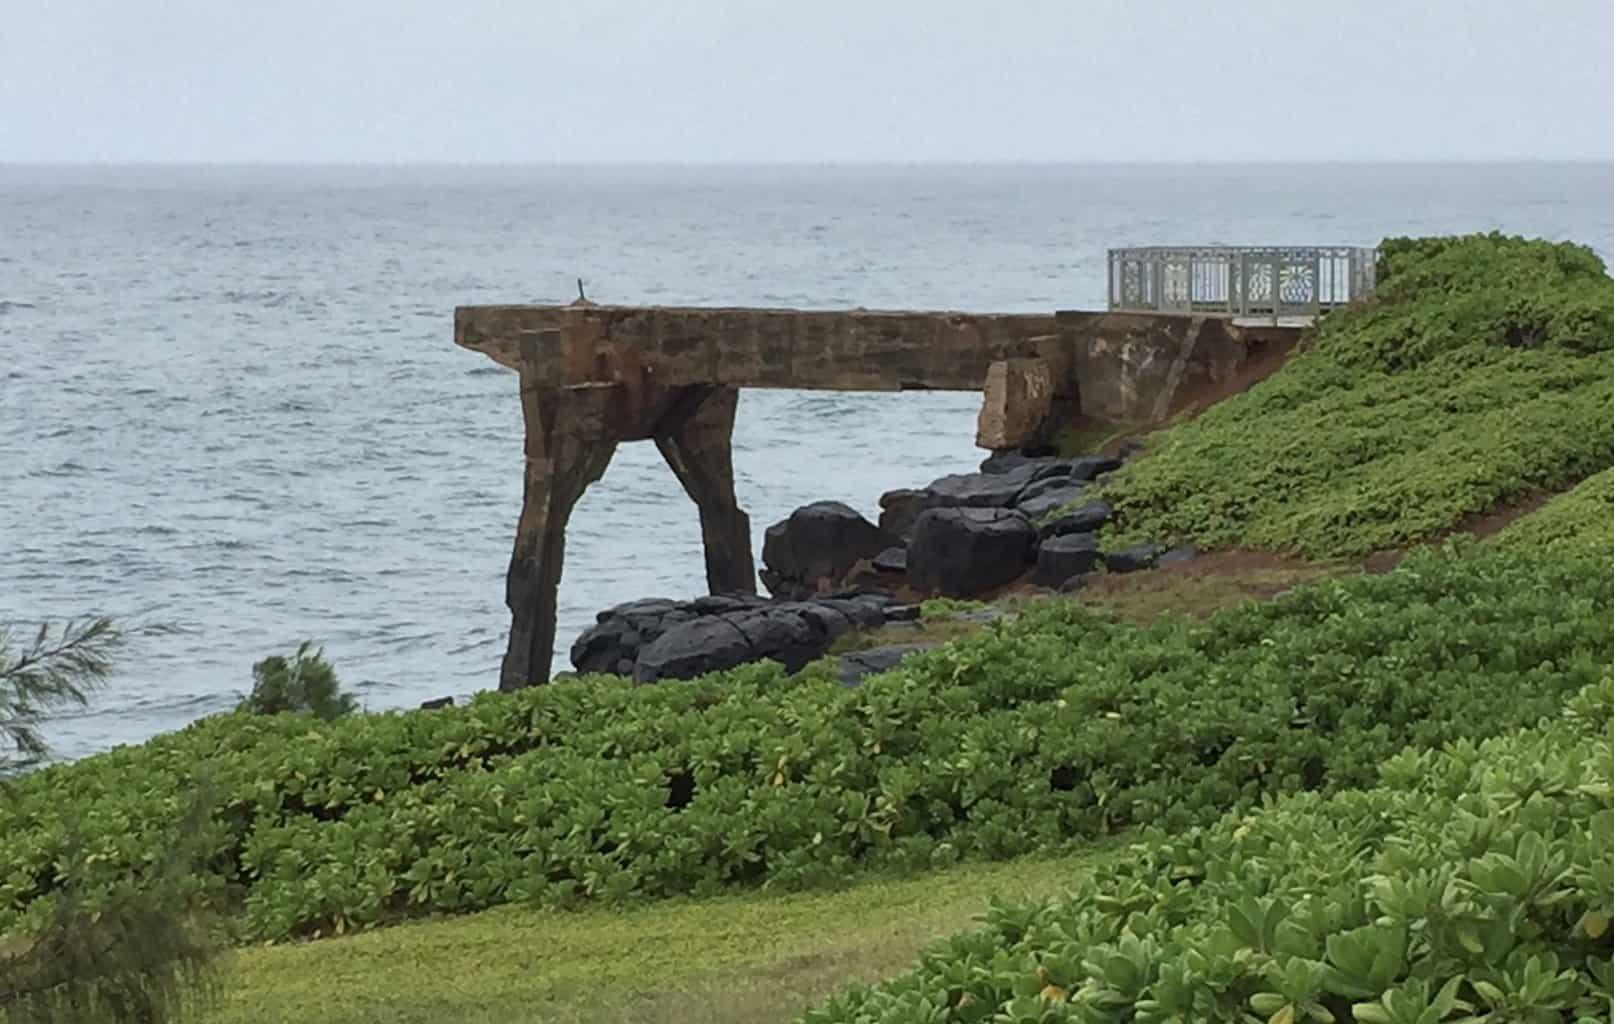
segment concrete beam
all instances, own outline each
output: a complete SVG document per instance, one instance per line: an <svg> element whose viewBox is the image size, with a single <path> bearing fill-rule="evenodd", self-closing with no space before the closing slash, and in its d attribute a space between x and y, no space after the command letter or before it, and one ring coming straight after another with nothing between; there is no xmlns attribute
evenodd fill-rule
<svg viewBox="0 0 1614 1024"><path fill-rule="evenodd" d="M455 342L511 368L519 368L521 339L559 337L540 346L538 374L558 385L596 381L627 352L651 369L661 387L706 384L740 387L842 390L979 390L992 361L1018 357L1039 357L1051 363L1057 379L1069 378L1070 358L1052 314L1016 315L953 313L593 306L476 306L456 309Z"/></svg>

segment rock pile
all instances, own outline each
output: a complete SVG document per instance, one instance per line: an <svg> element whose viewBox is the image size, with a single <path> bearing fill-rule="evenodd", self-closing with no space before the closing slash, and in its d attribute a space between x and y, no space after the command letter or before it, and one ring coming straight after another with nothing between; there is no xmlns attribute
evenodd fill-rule
<svg viewBox="0 0 1614 1024"><path fill-rule="evenodd" d="M923 488L894 490L882 496L880 521L874 524L843 503L828 501L806 505L766 530L761 578L774 598L743 595L703 597L691 601L643 600L607 609L575 643L570 654L577 671L626 675L641 683L687 678L770 658L793 672L822 655L844 633L913 619L915 610L878 589L962 598L981 596L1025 577L1034 586L1072 591L1100 566L1110 573L1130 572L1195 556L1191 547L1168 550L1152 542L1101 553L1095 532L1113 515L1109 504L1087 494L1092 483L1121 466L1121 457L1094 455L1066 458L1009 452L990 455L977 472L940 477ZM915 649L898 644L890 649L842 657L840 674L849 683ZM853 589L873 585L876 593Z"/></svg>
<svg viewBox="0 0 1614 1024"><path fill-rule="evenodd" d="M571 660L577 671L622 674L640 683L689 678L761 660L775 660L793 672L825 654L836 639L854 629L873 629L910 616L892 597L878 594L856 594L801 601L774 601L753 595L712 596L681 602L660 599L631 602L599 613L596 625L583 633L572 647Z"/></svg>
<svg viewBox="0 0 1614 1024"><path fill-rule="evenodd" d="M1086 493L1095 481L1123 465L1120 456L1085 455L1072 458L1027 455L1014 451L990 455L977 472L944 476L921 488L898 489L883 494L878 525L837 501L807 505L767 530L762 578L773 596L797 601L874 580L879 585L904 582L922 593L959 597L980 596L1019 579L1031 570L1031 583L1054 590L1101 565L1110 572L1127 572L1149 567L1166 552L1157 545L1140 545L1104 555L1091 537L1113 514L1109 504Z"/></svg>

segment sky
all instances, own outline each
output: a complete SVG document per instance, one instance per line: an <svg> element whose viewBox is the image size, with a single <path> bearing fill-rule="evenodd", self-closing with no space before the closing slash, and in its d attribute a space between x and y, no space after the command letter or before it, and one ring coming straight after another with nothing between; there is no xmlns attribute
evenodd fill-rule
<svg viewBox="0 0 1614 1024"><path fill-rule="evenodd" d="M674 0L3 0L0 12L0 162L286 162L290 163L793 162L1614 159L1614 0Z"/></svg>

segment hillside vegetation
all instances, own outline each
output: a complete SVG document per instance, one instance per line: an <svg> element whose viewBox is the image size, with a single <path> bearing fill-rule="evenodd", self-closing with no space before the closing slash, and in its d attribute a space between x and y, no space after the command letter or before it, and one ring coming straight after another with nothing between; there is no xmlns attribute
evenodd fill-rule
<svg viewBox="0 0 1614 1024"><path fill-rule="evenodd" d="M480 698L465 708L361 716L324 723L310 717L223 715L152 741L27 776L0 810L0 926L11 929L38 921L68 872L90 883L136 877L164 846L184 795L206 784L220 809L199 838L210 869L191 878L197 892L241 911L242 935L263 940L332 932L415 914L472 910L514 900L550 905L708 894L742 886L829 884L862 867L931 868L963 859L1007 858L1146 823L1185 828L1278 793L1366 785L1381 761L1403 747L1489 736L1536 721L1614 662L1614 576L1582 561L1464 545L1411 558L1399 572L1307 585L1269 603L1242 605L1199 623L1170 616L1145 629L1105 620L1069 602L1049 602L850 690L813 671L792 679L771 666L752 666L683 686L639 687L604 678Z"/></svg>
<svg viewBox="0 0 1614 1024"><path fill-rule="evenodd" d="M1562 552L1581 552L1606 558L1614 554L1614 468L1591 477L1571 490L1554 498L1538 511L1510 525L1499 538L1500 544L1521 550L1535 550L1549 555Z"/></svg>
<svg viewBox="0 0 1614 1024"><path fill-rule="evenodd" d="M1304 347L1275 376L1155 438L1148 455L1122 471L1108 490L1124 538L1192 540L1204 548L1254 548L1324 557L1358 555L1432 538L1474 516L1539 492L1558 490L1614 464L1614 285L1599 259L1586 247L1486 235L1447 239L1392 239L1383 244L1376 301L1325 317Z"/></svg>
<svg viewBox="0 0 1614 1024"><path fill-rule="evenodd" d="M1607 1021L1614 1008L1614 679L1582 694L1552 723L1480 745L1461 743L1438 753L1409 751L1387 761L1378 786L1329 796L1307 793L1181 836L1158 834L1095 871L1068 897L992 907L985 926L928 950L915 970L873 989L856 988L805 1016L804 1024L889 1024L1111 1022L1363 1021L1367 1024L1434 1024L1441 1021Z"/></svg>

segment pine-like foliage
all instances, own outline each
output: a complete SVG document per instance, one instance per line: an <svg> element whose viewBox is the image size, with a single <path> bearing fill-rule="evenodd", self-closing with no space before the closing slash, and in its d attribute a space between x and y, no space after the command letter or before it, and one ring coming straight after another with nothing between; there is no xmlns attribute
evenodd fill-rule
<svg viewBox="0 0 1614 1024"><path fill-rule="evenodd" d="M325 660L322 649L314 648L311 641L304 641L290 658L278 655L265 658L253 666L254 685L251 694L240 704L240 709L259 714L310 713L321 720L332 720L349 714L356 709L356 698L342 692L333 667Z"/></svg>
<svg viewBox="0 0 1614 1024"><path fill-rule="evenodd" d="M46 714L66 706L86 706L89 693L104 683L110 672L112 654L123 640L120 630L108 619L100 618L81 622L68 622L58 631L43 623L29 644L18 645L9 627L0 626L0 776L29 767L42 761L48 752L38 730Z"/></svg>
<svg viewBox="0 0 1614 1024"><path fill-rule="evenodd" d="M183 1006L201 1001L211 993L215 941L185 896L184 877L198 867L195 841L208 817L210 802L198 795L173 830L173 838L147 868L112 885L80 880L77 868L91 859L81 844L70 844L56 863L57 887L46 922L26 933L0 937L0 1020L8 1024L160 1024L177 1018ZM41 626L27 645L17 645L9 628L0 627L0 779L45 761L49 750L38 730L50 711L83 705L110 675L112 654L122 641L121 631L107 619L99 618L60 627ZM0 802L14 798L9 783L0 782Z"/></svg>
<svg viewBox="0 0 1614 1024"><path fill-rule="evenodd" d="M213 967L218 944L204 918L190 910L183 886L184 876L196 868L195 845L186 838L198 834L209 812L210 801L198 796L176 828L174 839L150 871L117 885L110 896L98 892L89 900L80 886L71 885L60 893L48 923L30 938L14 940L0 957L0 1019L7 1024L161 1024L181 1018L186 1007L201 1005L213 996L215 979Z"/></svg>

